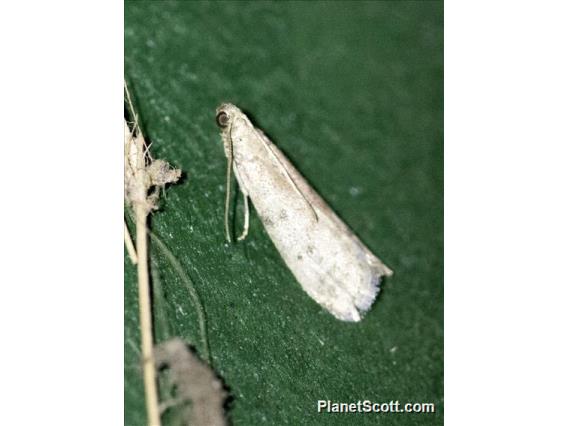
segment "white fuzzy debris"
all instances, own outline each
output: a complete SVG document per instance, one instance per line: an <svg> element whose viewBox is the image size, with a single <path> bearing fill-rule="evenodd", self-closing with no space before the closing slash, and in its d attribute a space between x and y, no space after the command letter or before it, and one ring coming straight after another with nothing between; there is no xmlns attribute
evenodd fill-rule
<svg viewBox="0 0 568 426"><path fill-rule="evenodd" d="M245 201L250 198L268 233L285 262L305 291L316 301L338 319L346 321L360 321L364 313L369 310L377 295L381 276L389 276L393 272L363 244L310 186L284 155L260 130L255 128L244 114L233 104L223 104L217 110L217 121L222 130L225 153L234 172ZM246 237L248 217L245 217L245 230L239 239Z"/></svg>
<svg viewBox="0 0 568 426"><path fill-rule="evenodd" d="M133 205L139 204L143 206L148 213L157 208L157 203L161 189L165 188L167 184L177 182L181 176L181 170L173 168L163 160L155 160L151 158L143 136L139 133L131 131L126 121L124 122L125 140L125 178L124 182L125 186L125 199ZM145 150L142 154L142 158L139 157L141 147Z"/></svg>

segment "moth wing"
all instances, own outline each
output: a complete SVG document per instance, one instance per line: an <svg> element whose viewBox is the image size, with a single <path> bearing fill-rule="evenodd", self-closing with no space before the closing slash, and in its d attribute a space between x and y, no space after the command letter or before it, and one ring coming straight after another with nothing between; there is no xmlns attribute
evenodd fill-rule
<svg viewBox="0 0 568 426"><path fill-rule="evenodd" d="M364 245L356 235L351 230L334 212L327 204L323 198L317 193L276 145L272 143L268 137L260 130L256 129L264 143L273 151L291 179L319 217L324 215L337 229L338 235L342 235L352 240L358 244L366 254L369 264L382 276L391 276L394 272L388 267Z"/></svg>
<svg viewBox="0 0 568 426"><path fill-rule="evenodd" d="M311 243L311 252L307 250L311 259L300 263L290 254L290 250L280 250L277 239L273 239L286 262L306 292L339 319L346 321L359 321L362 314L370 308L379 290L380 276L391 275L392 271L366 247L307 182L286 157L260 130L256 129L265 146L274 154L277 167L283 167L297 190L316 214L317 218L306 231Z"/></svg>

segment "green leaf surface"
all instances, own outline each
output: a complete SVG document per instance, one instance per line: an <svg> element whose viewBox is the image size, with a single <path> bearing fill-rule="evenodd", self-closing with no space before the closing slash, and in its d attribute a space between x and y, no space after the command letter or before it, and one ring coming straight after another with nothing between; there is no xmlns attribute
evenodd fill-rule
<svg viewBox="0 0 568 426"><path fill-rule="evenodd" d="M180 274L162 247L151 240L156 339L178 336L193 344L200 355L204 356L196 305L191 300L189 284L193 285L204 308L212 364L233 397L227 410L234 425L362 424L413 425L443 424L443 15L442 2L137 2L125 2L125 71L143 130L155 158L164 159L185 172L183 182L168 189L160 211L153 214L150 226L186 274ZM253 210L249 235L246 241L228 245L224 240L223 219L226 161L215 120L215 108L226 100L242 108L286 154L304 176L375 254L394 270L396 275L384 281L378 300L362 322L355 324L337 321L306 294L288 270ZM140 362L136 270L125 258L125 425L146 424ZM329 414L316 412L319 399L347 402L362 400L436 403L436 414ZM234 227L240 233L242 222L242 203L235 194Z"/></svg>

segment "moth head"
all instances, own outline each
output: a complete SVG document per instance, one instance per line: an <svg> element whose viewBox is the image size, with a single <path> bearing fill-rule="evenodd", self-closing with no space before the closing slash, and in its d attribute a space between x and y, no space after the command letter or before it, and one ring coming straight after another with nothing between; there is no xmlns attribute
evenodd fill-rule
<svg viewBox="0 0 568 426"><path fill-rule="evenodd" d="M221 111L217 113L216 118L217 125L222 128L226 128L228 126L230 119L229 120L229 116L225 111Z"/></svg>
<svg viewBox="0 0 568 426"><path fill-rule="evenodd" d="M229 103L224 103L217 108L216 113L216 122L218 126L222 129L224 129L230 126L230 124L237 116L242 115L241 111L235 106Z"/></svg>

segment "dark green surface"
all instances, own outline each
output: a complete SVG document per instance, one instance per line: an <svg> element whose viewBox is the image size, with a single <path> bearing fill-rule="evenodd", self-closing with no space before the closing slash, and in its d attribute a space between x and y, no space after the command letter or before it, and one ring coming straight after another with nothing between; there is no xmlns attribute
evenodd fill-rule
<svg viewBox="0 0 568 426"><path fill-rule="evenodd" d="M126 2L125 7L125 69L146 136L152 143L153 157L167 160L188 174L184 182L169 189L163 207L152 219L152 229L166 244L194 282L205 308L213 364L234 397L229 413L234 425L277 424L350 424L421 425L442 424L443 410L443 174L443 69L443 15L441 2L401 3L222 3ZM223 205L226 162L214 120L215 107L227 100L247 111L355 232L395 271L366 318L359 324L342 323L323 310L305 294L281 260L253 210L250 234L245 242L229 245L224 242ZM185 285L158 248L152 245L163 298L157 323L158 339L177 334L201 349L197 317ZM142 425L145 421L139 354L135 270L126 260L125 297L125 424ZM316 405L318 398L347 402L361 399L435 402L437 414L317 414ZM237 232L243 219L238 208Z"/></svg>

